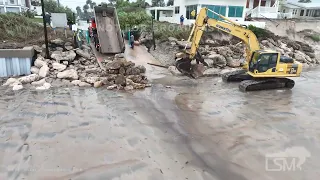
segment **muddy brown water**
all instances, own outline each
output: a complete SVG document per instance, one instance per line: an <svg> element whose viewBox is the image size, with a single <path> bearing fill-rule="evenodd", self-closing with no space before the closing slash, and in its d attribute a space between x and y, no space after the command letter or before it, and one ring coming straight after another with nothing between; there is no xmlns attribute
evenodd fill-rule
<svg viewBox="0 0 320 180"><path fill-rule="evenodd" d="M196 81L185 77L171 77L160 68L148 66L147 70L152 72L152 87L144 90L127 93L119 91L110 91L103 88L54 88L47 91L39 92L25 89L16 93L1 87L0 104L0 179L24 179L81 180L85 179L122 180L174 180L178 179L201 180L226 180L317 179L320 174L320 139L320 97L319 93L320 83L320 69L304 72L301 78L296 78L296 87L291 90L278 90L243 93L238 90L237 84L226 84L219 78L202 78ZM270 158L265 156L273 153Z"/></svg>

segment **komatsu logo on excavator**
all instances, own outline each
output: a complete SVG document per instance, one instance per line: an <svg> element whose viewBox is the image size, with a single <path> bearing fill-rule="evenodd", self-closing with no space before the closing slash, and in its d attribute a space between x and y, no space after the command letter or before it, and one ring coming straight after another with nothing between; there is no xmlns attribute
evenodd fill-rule
<svg viewBox="0 0 320 180"><path fill-rule="evenodd" d="M230 29L223 27L217 24L216 27L219 29L226 31L230 33L232 31Z"/></svg>

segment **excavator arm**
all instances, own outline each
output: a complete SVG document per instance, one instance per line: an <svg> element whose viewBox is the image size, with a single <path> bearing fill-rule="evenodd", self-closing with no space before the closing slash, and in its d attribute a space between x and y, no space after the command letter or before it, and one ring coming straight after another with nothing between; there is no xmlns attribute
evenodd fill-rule
<svg viewBox="0 0 320 180"><path fill-rule="evenodd" d="M200 11L196 18L195 23L190 34L188 41L191 42L191 49L187 52L190 57L180 60L176 65L179 70L183 72L190 72L191 65L189 65L194 58L198 61L203 62L203 60L198 52L199 44L206 27L213 27L232 35L241 39L246 46L246 60L247 62L244 68L247 69L253 51L260 50L259 43L256 36L252 31L229 19L219 14L204 7ZM208 18L207 12L210 11L219 17L225 21ZM195 11L193 11L191 15L195 15Z"/></svg>

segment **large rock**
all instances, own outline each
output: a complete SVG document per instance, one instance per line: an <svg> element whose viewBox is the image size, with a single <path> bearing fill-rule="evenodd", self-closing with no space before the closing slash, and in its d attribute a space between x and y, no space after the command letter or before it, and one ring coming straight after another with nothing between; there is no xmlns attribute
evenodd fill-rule
<svg viewBox="0 0 320 180"><path fill-rule="evenodd" d="M2 85L3 86L11 86L13 84L20 83L20 81L18 79L14 78L10 78L6 81L7 82Z"/></svg>
<svg viewBox="0 0 320 180"><path fill-rule="evenodd" d="M288 47L292 47L294 50L298 50L302 47L300 45L293 41L289 41L287 44Z"/></svg>
<svg viewBox="0 0 320 180"><path fill-rule="evenodd" d="M55 59L57 62L64 61L73 61L75 59L76 55L76 53L72 50L70 51L63 52L59 51L54 51L51 56L51 58Z"/></svg>
<svg viewBox="0 0 320 180"><path fill-rule="evenodd" d="M45 82L46 84L46 80L44 79L40 79L42 80L32 82L31 85L38 86L42 86Z"/></svg>
<svg viewBox="0 0 320 180"><path fill-rule="evenodd" d="M82 45L82 47L81 45L82 49L91 50L91 48L90 47L86 45Z"/></svg>
<svg viewBox="0 0 320 180"><path fill-rule="evenodd" d="M132 81L136 83L140 83L143 79L141 75L130 75L128 76L127 77L127 78L132 80Z"/></svg>
<svg viewBox="0 0 320 180"><path fill-rule="evenodd" d="M307 52L304 53L309 56L311 58L315 58L315 53Z"/></svg>
<svg viewBox="0 0 320 180"><path fill-rule="evenodd" d="M268 42L268 40L262 40L261 43L262 44L266 46Z"/></svg>
<svg viewBox="0 0 320 180"><path fill-rule="evenodd" d="M85 80L87 83L93 84L98 81L99 81L100 78L98 77L86 77Z"/></svg>
<svg viewBox="0 0 320 180"><path fill-rule="evenodd" d="M86 73L95 73L99 72L99 68L87 68L83 71Z"/></svg>
<svg viewBox="0 0 320 180"><path fill-rule="evenodd" d="M221 55L217 54L212 54L207 57L210 59L212 59L213 63L212 61L213 65L216 65L220 67L225 67L227 63L225 57Z"/></svg>
<svg viewBox="0 0 320 180"><path fill-rule="evenodd" d="M128 69L127 67L126 74L127 75L139 75L140 73L140 72L139 68L135 67L129 67Z"/></svg>
<svg viewBox="0 0 320 180"><path fill-rule="evenodd" d="M101 81L96 81L95 83L94 81L94 86L95 88L99 88L99 87L103 86L103 82Z"/></svg>
<svg viewBox="0 0 320 180"><path fill-rule="evenodd" d="M178 40L176 38L172 37L168 37L168 40L171 42L177 42Z"/></svg>
<svg viewBox="0 0 320 180"><path fill-rule="evenodd" d="M120 68L123 64L123 62L119 60L114 60L114 61L107 63L106 68L109 70L116 70L120 69Z"/></svg>
<svg viewBox="0 0 320 180"><path fill-rule="evenodd" d="M56 47L56 49L55 47L56 51L58 51L62 52L64 49L61 47Z"/></svg>
<svg viewBox="0 0 320 180"><path fill-rule="evenodd" d="M70 42L67 42L63 45L66 46L71 46L74 45Z"/></svg>
<svg viewBox="0 0 320 180"><path fill-rule="evenodd" d="M310 46L307 44L302 44L301 42L300 46L301 44L301 49L306 52L314 53L314 49Z"/></svg>
<svg viewBox="0 0 320 180"><path fill-rule="evenodd" d="M87 50L83 50L79 49L75 51L77 52L76 53L81 56L87 59L91 59L89 58L91 57L88 51Z"/></svg>
<svg viewBox="0 0 320 180"><path fill-rule="evenodd" d="M43 65L47 65L47 64L42 57L40 57L36 59L34 63L34 64L37 68L41 68Z"/></svg>
<svg viewBox="0 0 320 180"><path fill-rule="evenodd" d="M70 70L66 70L62 72L59 72L57 75L58 78L63 79L70 79L77 80L79 78L76 70L72 69L68 69Z"/></svg>
<svg viewBox="0 0 320 180"><path fill-rule="evenodd" d="M65 46L65 48L68 52L69 51L74 49L73 46Z"/></svg>
<svg viewBox="0 0 320 180"><path fill-rule="evenodd" d="M182 73L174 66L170 66L168 67L169 73L170 71L173 75L177 76L181 76L184 74Z"/></svg>
<svg viewBox="0 0 320 180"><path fill-rule="evenodd" d="M220 74L221 70L221 69L214 68L210 68L206 70L205 70L203 74L203 76L218 76Z"/></svg>
<svg viewBox="0 0 320 180"><path fill-rule="evenodd" d="M80 82L79 85L81 87L91 87L91 84L84 82Z"/></svg>
<svg viewBox="0 0 320 180"><path fill-rule="evenodd" d="M107 90L112 90L118 87L116 86L118 85L114 84L109 86L108 85Z"/></svg>
<svg viewBox="0 0 320 180"><path fill-rule="evenodd" d="M116 78L115 80L115 84L125 86L126 84L126 79L123 75L119 74Z"/></svg>
<svg viewBox="0 0 320 180"><path fill-rule="evenodd" d="M224 47L217 47L215 48L218 53L219 54L223 55L225 57L232 56L233 55L233 51L227 46L222 46Z"/></svg>
<svg viewBox="0 0 320 180"><path fill-rule="evenodd" d="M35 74L30 74L32 75L25 76L18 79L20 83L21 82L23 84L25 84L33 82L38 80L39 79L39 75Z"/></svg>
<svg viewBox="0 0 320 180"><path fill-rule="evenodd" d="M142 65L139 65L135 67L138 68L140 72L141 73L145 73L146 72L146 68Z"/></svg>
<svg viewBox="0 0 320 180"><path fill-rule="evenodd" d="M118 58L124 58L124 54L122 53L118 53L120 54L117 54L113 57Z"/></svg>
<svg viewBox="0 0 320 180"><path fill-rule="evenodd" d="M311 63L315 63L310 57L306 55L305 58L307 62Z"/></svg>
<svg viewBox="0 0 320 180"><path fill-rule="evenodd" d="M67 66L56 62L54 63L52 63L52 68L59 71L60 72L66 69Z"/></svg>
<svg viewBox="0 0 320 180"><path fill-rule="evenodd" d="M245 70L242 70L241 68L241 70L237 68L225 68L227 69L222 69L219 74L219 76L220 76L226 73L237 71L240 71L243 72L241 71L245 72Z"/></svg>
<svg viewBox="0 0 320 180"><path fill-rule="evenodd" d="M79 80L73 80L71 83L76 86L80 86L78 85L82 82Z"/></svg>
<svg viewBox="0 0 320 180"><path fill-rule="evenodd" d="M41 53L42 51L42 47L41 47L37 45L33 45L34 50L38 53Z"/></svg>
<svg viewBox="0 0 320 180"><path fill-rule="evenodd" d="M131 85L127 85L129 86L125 86L124 89L124 90L129 91L134 89L135 88Z"/></svg>
<svg viewBox="0 0 320 180"><path fill-rule="evenodd" d="M57 45L58 46L63 46L65 42L61 39L59 38L57 39L51 40L50 43L53 44Z"/></svg>
<svg viewBox="0 0 320 180"><path fill-rule="evenodd" d="M51 84L46 82L41 86L36 88L36 90L46 90L50 88L51 86Z"/></svg>
<svg viewBox="0 0 320 180"><path fill-rule="evenodd" d="M13 86L12 90L15 91L23 89L23 86L18 84L17 84Z"/></svg>
<svg viewBox="0 0 320 180"><path fill-rule="evenodd" d="M277 44L273 39L269 38L268 41L274 46L278 46L278 42Z"/></svg>
<svg viewBox="0 0 320 180"><path fill-rule="evenodd" d="M299 51L295 51L294 56L294 58L298 61L303 63L306 62L306 58L304 57L307 56L303 53Z"/></svg>
<svg viewBox="0 0 320 180"><path fill-rule="evenodd" d="M45 65L41 67L39 71L39 76L43 78L47 77L49 73L49 67L46 65Z"/></svg>
<svg viewBox="0 0 320 180"><path fill-rule="evenodd" d="M122 63L123 61L123 66L127 68L128 67L134 67L135 65L135 63L131 61L129 61L123 60Z"/></svg>
<svg viewBox="0 0 320 180"><path fill-rule="evenodd" d="M119 72L119 74L125 75L126 73L126 71L124 67L120 67Z"/></svg>
<svg viewBox="0 0 320 180"><path fill-rule="evenodd" d="M38 67L34 66L32 66L30 70L32 74L38 74L40 69Z"/></svg>
<svg viewBox="0 0 320 180"><path fill-rule="evenodd" d="M230 57L228 57L227 59L226 57L227 63L227 65L230 67L239 67L241 64L239 59L237 60Z"/></svg>
<svg viewBox="0 0 320 180"><path fill-rule="evenodd" d="M190 49L191 47L191 43L186 41L176 41L177 45L181 48L185 48Z"/></svg>

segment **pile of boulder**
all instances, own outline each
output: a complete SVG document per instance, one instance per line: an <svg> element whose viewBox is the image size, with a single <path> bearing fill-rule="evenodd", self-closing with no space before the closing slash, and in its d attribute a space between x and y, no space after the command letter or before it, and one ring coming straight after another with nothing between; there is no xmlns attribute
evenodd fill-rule
<svg viewBox="0 0 320 180"><path fill-rule="evenodd" d="M261 48L264 49L271 49L279 51L282 55L293 58L294 59L299 62L303 63L303 67L307 67L312 66L315 64L319 64L320 62L320 56L318 56L313 48L307 44L299 41L294 41L283 38L283 39L274 40L270 38L263 40L260 43Z"/></svg>
<svg viewBox="0 0 320 180"><path fill-rule="evenodd" d="M142 89L149 86L147 78L145 74L146 70L144 66L137 66L132 62L125 59L121 53L103 60L102 63L105 66L101 69L90 47L84 45L80 48L74 49L71 42L65 42L61 39L57 39L50 42L50 59L44 58L45 54L45 47L34 46L34 48L37 53L37 57L31 69L31 75L17 78L9 78L2 86L11 86L13 90L18 90L29 84L37 90L44 90L53 87L71 86L90 87L92 86L97 88L105 85L107 89L118 89L122 90Z"/></svg>

